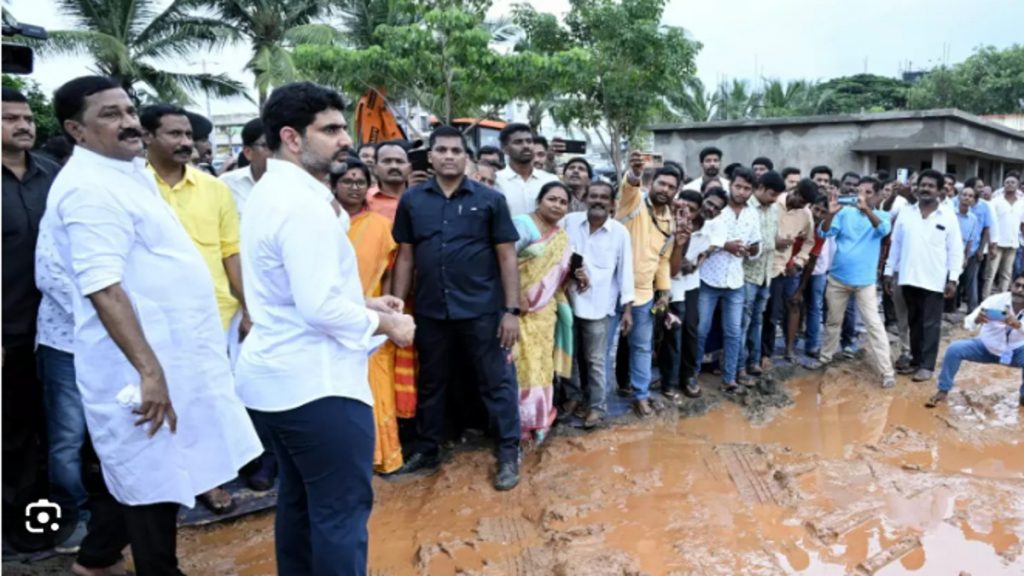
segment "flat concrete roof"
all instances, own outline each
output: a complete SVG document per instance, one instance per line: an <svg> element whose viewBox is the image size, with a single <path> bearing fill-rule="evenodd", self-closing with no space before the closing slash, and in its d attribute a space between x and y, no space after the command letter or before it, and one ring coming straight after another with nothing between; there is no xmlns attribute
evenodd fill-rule
<svg viewBox="0 0 1024 576"><path fill-rule="evenodd" d="M757 129L776 127L793 127L806 125L875 123L890 121L940 119L954 119L980 128L997 132L1024 143L1024 133L1005 126L956 109L933 109L935 110L901 111L839 115L827 115L731 120L694 123L656 124L647 128L653 132L661 132L736 129L734 130Z"/></svg>

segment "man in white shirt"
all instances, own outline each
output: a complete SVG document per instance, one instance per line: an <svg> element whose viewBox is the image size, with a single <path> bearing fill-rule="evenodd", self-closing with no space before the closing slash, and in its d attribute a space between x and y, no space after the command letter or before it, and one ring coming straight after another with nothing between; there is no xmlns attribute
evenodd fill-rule
<svg viewBox="0 0 1024 576"><path fill-rule="evenodd" d="M728 202L724 190L716 187L708 191L706 198L696 191L682 190L675 202L677 232L670 261L672 280L670 311L681 322L667 330L659 357L662 377L662 394L674 401L678 400L680 392L691 398L699 397L702 393L696 378L698 365L697 345L700 317L699 312L700 290L700 266L712 249L721 249L725 243L725 231L717 217Z"/></svg>
<svg viewBox="0 0 1024 576"><path fill-rule="evenodd" d="M610 183L599 181L590 184L583 196L588 211L570 213L561 221L575 253L580 255L589 283L588 289L581 293L576 283L571 284L569 295L573 310L576 350L571 379L565 386L567 400L562 412L568 416L584 406L584 387L586 391L587 408L578 413L584 417L584 428L592 428L598 425L606 412L606 355L610 319L615 313L617 305L623 306L623 322L619 331L628 336L632 321L631 309L634 297L633 257L629 233L621 223L610 216L615 194Z"/></svg>
<svg viewBox="0 0 1024 576"><path fill-rule="evenodd" d="M962 362L969 361L985 364L1001 364L1019 369L1024 367L1024 299L1024 274L1014 278L1011 291L994 295L988 298L964 320L964 327L968 330L981 330L977 337L953 342L946 349L938 382L938 392L924 405L930 409L946 401ZM1019 391L1019 406L1024 408L1024 383Z"/></svg>
<svg viewBox="0 0 1024 576"><path fill-rule="evenodd" d="M411 343L415 326L411 317L401 314L403 302L390 296L364 301L354 251L344 232L348 216L341 212L342 223L331 205L332 193L323 183L333 165L343 160L351 144L343 114L344 103L338 92L307 82L278 86L263 106L262 117L271 154L266 173L252 190L242 227L242 268L253 325L236 368L239 394L259 425L269 430L279 465L280 480L275 539L278 571L283 574L364 574L367 569L367 524L373 501L371 482L375 432L368 375L369 354L385 340L374 335L384 334L401 347Z"/></svg>
<svg viewBox="0 0 1024 576"><path fill-rule="evenodd" d="M700 267L699 325L697 355L698 362L703 357L706 341L717 306L721 303L724 338L721 366L724 393L742 395L746 393L745 388L737 385L737 375L742 335L742 325L745 300L744 289L745 284L743 263L749 257L754 258L760 253L761 237L761 221L757 209L747 204L754 190L755 177L749 169L740 166L733 174L728 205L717 219L722 219L726 231L724 247L711 253Z"/></svg>
<svg viewBox="0 0 1024 576"><path fill-rule="evenodd" d="M1006 292L1012 271L1016 252L1020 245L1019 237L1022 218L1024 218L1024 202L1018 198L1017 193L1019 182L1019 174L1010 171L1004 181L1004 192L999 197L994 196L989 205L993 218L988 262L982 296L986 297L994 292Z"/></svg>
<svg viewBox="0 0 1024 576"><path fill-rule="evenodd" d="M511 123L501 130L499 137L500 143L508 160L508 166L497 173L496 189L505 196L512 217L533 212L536 207L538 194L542 186L546 183L559 180L556 175L534 167L534 135L527 124Z"/></svg>
<svg viewBox="0 0 1024 576"><path fill-rule="evenodd" d="M918 178L918 203L904 208L894 227L889 254L884 273L886 289L891 293L894 288L893 274L898 274L898 283L907 306L910 332L911 361L909 366L898 371L903 374L913 374L913 382L929 381L933 374L939 346L944 300L955 296L957 281L962 270L964 253L958 220L952 209L940 205L944 175L934 170L924 170Z"/></svg>
<svg viewBox="0 0 1024 576"><path fill-rule="evenodd" d="M69 81L55 92L54 105L59 124L77 145L71 158L54 182L48 201L44 225L54 237L61 264L73 282L74 345L76 376L89 430L109 494L91 494L92 523L78 555L76 573L117 570L124 545L131 544L136 571L141 574L178 574L176 554L176 524L179 505L194 506L195 496L234 478L239 468L261 452L260 443L235 392L211 278L204 261L169 205L161 198L154 179L139 156L143 148L142 131L134 105L120 85L108 77L88 76Z"/></svg>
<svg viewBox="0 0 1024 576"><path fill-rule="evenodd" d="M713 146L704 148L700 151L699 156L702 172L702 178L696 178L692 180L683 187L683 190L692 190L700 192L704 183L711 180L716 179L719 181L723 190L729 190L729 180L719 175L723 155L721 150Z"/></svg>
<svg viewBox="0 0 1024 576"><path fill-rule="evenodd" d="M243 146L242 152L250 165L222 174L220 178L231 190L240 217L252 189L266 171L267 161L269 154L263 130L263 125L260 118L255 118L246 123L243 127L241 134Z"/></svg>

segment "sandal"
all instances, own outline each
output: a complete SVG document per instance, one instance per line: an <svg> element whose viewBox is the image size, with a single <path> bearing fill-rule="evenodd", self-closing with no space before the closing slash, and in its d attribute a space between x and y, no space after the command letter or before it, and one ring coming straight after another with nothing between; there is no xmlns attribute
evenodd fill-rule
<svg viewBox="0 0 1024 576"><path fill-rule="evenodd" d="M654 411L650 403L650 401L645 399L646 400L635 400L633 403L633 409L638 418L644 419L652 415Z"/></svg>
<svg viewBox="0 0 1024 576"><path fill-rule="evenodd" d="M736 379L736 383L745 387L752 387L756 385L754 380L748 376L744 374L739 374Z"/></svg>
<svg viewBox="0 0 1024 576"><path fill-rule="evenodd" d="M231 512L236 508L236 503L229 492L220 487L216 487L196 497L198 501L211 512L217 515L223 515ZM228 497L225 503L223 496Z"/></svg>
<svg viewBox="0 0 1024 576"><path fill-rule="evenodd" d="M923 405L927 408L935 408L940 404L946 402L948 395L948 393L944 391L940 391L934 395Z"/></svg>
<svg viewBox="0 0 1024 576"><path fill-rule="evenodd" d="M745 386L741 386L735 382L730 384L723 384L721 390L725 395L730 396L742 396L746 395L747 391Z"/></svg>
<svg viewBox="0 0 1024 576"><path fill-rule="evenodd" d="M688 397L693 399L698 398L702 395L702 390L701 386L697 383L696 379L690 379L683 391L684 395Z"/></svg>
<svg viewBox="0 0 1024 576"><path fill-rule="evenodd" d="M668 399L673 402L678 402L681 398L681 394L679 390L675 388L669 388L662 390L662 395Z"/></svg>
<svg viewBox="0 0 1024 576"><path fill-rule="evenodd" d="M758 366L751 365L746 368L746 373L753 376L759 376L763 374L763 370Z"/></svg>

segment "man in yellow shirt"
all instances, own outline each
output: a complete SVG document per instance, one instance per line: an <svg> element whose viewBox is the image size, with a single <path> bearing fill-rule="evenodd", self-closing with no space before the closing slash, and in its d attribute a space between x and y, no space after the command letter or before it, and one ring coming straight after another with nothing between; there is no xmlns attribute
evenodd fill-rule
<svg viewBox="0 0 1024 576"><path fill-rule="evenodd" d="M655 172L649 191L645 194L641 188L644 160L637 151L630 155L630 168L624 176L619 195L616 217L627 229L631 237L634 262L635 297L630 319L621 318L625 327L622 332L629 332L630 360L629 364L630 382L634 398L633 409L643 419L653 413L649 390L651 375L652 347L655 309L664 309L668 305L671 286L670 261L675 229L671 203L680 186L679 174L675 170L663 168ZM609 356L615 348L615 338L610 338ZM615 371L608 369L610 381L615 381ZM609 334L615 334L614 322Z"/></svg>
<svg viewBox="0 0 1024 576"><path fill-rule="evenodd" d="M233 362L237 355L239 343L249 324L245 318L239 252L239 218L230 189L222 182L189 164L194 148L191 124L185 110L173 105L159 104L142 109L140 122L146 131L147 160L161 194L175 212L205 261L212 275L222 323L225 330L229 355ZM200 496L199 500L214 512L225 513L234 507L230 494L219 487Z"/></svg>

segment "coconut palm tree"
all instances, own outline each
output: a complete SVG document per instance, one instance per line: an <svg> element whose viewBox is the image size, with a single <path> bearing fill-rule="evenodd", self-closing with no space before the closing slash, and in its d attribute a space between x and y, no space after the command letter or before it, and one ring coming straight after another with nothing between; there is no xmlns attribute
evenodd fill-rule
<svg viewBox="0 0 1024 576"><path fill-rule="evenodd" d="M317 22L331 14L331 2L327 0L178 0L185 2L193 9L195 14L209 13L215 21L221 22L234 29L236 37L249 41L253 53L245 68L254 74L260 105L264 102L271 87L292 81L298 78L290 47L300 44L323 44L337 42L341 37L332 25Z"/></svg>
<svg viewBox="0 0 1024 576"><path fill-rule="evenodd" d="M734 79L730 82L722 82L716 95L717 105L714 116L715 120L732 120L752 118L756 116L760 106L761 94L750 89L748 83L744 80Z"/></svg>
<svg viewBox="0 0 1024 576"><path fill-rule="evenodd" d="M797 80L786 83L780 80L774 79L765 81L762 95L760 101L759 117L775 117L805 115L817 113L817 104L818 92L816 84L803 80Z"/></svg>
<svg viewBox="0 0 1024 576"><path fill-rule="evenodd" d="M334 4L335 8L341 19L344 35L344 41L347 46L358 49L365 49L380 43L376 35L377 28L382 25L398 26L411 24L419 20L420 14L410 6L409 0L342 0Z"/></svg>
<svg viewBox="0 0 1024 576"><path fill-rule="evenodd" d="M43 57L58 55L87 55L94 59L94 73L118 78L123 87L137 103L144 92L161 101L182 104L192 104L190 93L203 92L212 96L227 97L245 94L245 86L223 74L170 72L160 65L167 60L186 57L217 47L232 37L232 31L217 20L186 13L182 0L175 0L161 12L162 2L155 0L57 0L58 10L73 21L74 27L68 30L50 30L49 39L35 45Z"/></svg>
<svg viewBox="0 0 1024 576"><path fill-rule="evenodd" d="M692 76L685 79L680 85L679 89L668 97L668 104L671 111L684 120L692 122L705 122L710 121L714 118L718 105L718 94L706 88L702 81L697 76Z"/></svg>

